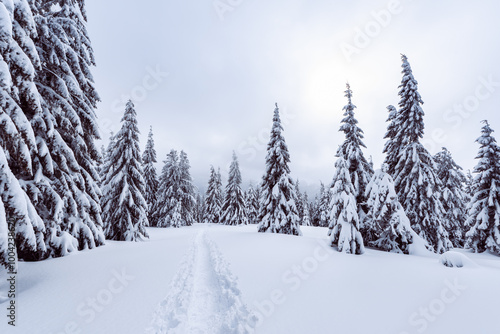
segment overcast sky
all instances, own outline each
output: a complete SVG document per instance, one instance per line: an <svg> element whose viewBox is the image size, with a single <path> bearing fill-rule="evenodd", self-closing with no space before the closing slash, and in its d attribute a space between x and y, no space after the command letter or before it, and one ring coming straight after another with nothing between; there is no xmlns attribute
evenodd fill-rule
<svg viewBox="0 0 500 334"><path fill-rule="evenodd" d="M211 164L227 172L233 149L238 154L244 183L259 181L264 171L265 149L269 136L275 101L279 104L287 143L290 151L292 176L299 179L303 187L313 191L321 181L329 183L333 175L336 148L343 142L343 133L338 132L346 99L343 94L347 80L351 86L359 126L365 131L366 157L372 156L376 169L381 165L388 104L398 104L398 86L401 80L400 52L407 55L424 101L425 123L424 143L433 155L444 145L451 151L456 161L466 170L474 166L478 147L474 141L480 134L481 120L488 119L500 140L500 69L498 65L500 46L500 3L496 1L459 1L405 0L395 1L215 0L144 0L140 2L128 0L87 0L88 26L97 62L93 72L101 100L97 111L105 145L110 131L118 131L126 100L131 97L135 102L141 136L141 148L145 146L148 129L152 126L159 160L163 161L169 149L185 150L191 162L194 181L204 191Z"/></svg>

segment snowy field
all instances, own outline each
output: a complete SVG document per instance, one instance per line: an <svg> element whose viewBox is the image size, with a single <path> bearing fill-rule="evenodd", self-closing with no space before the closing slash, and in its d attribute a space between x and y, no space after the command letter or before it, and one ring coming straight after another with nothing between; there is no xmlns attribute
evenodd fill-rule
<svg viewBox="0 0 500 334"><path fill-rule="evenodd" d="M500 258L487 254L449 254L449 262L463 262L463 268L450 268L442 265L438 255L415 256L392 254L369 249L361 256L341 254L328 247L325 228L302 227L303 237L256 233L256 226L198 225L177 229L148 229L150 241L141 243L111 242L95 250L79 252L69 256L35 263L20 263L18 279L18 325L15 330L1 321L0 333L41 333L45 334L80 333L236 333L238 328L242 331L254 326L256 333L381 333L385 334L442 333L458 334L463 333L498 334L500 330L498 323L498 304L500 300Z"/></svg>

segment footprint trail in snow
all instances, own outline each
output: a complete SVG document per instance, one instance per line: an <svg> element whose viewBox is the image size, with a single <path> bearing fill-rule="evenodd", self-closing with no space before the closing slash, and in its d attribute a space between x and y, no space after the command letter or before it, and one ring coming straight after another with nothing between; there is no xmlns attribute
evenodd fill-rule
<svg viewBox="0 0 500 334"><path fill-rule="evenodd" d="M230 271L220 252L214 243L206 235L202 230L196 236L190 249L172 282L169 294L160 304L153 317L152 327L148 329L146 333L163 334L169 333L210 334L233 334L253 333L253 324L255 320L241 299L241 293L237 287L236 280Z"/></svg>

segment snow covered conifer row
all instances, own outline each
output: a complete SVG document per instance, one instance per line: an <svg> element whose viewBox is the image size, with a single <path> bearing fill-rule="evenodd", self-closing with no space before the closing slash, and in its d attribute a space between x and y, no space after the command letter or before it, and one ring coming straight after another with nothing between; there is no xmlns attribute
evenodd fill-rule
<svg viewBox="0 0 500 334"><path fill-rule="evenodd" d="M165 164L161 173L157 200L153 212L158 227L172 227L189 226L193 224L195 220L196 200L195 188L190 173L190 166L187 154L182 150L179 156L176 150L171 150L164 162Z"/></svg>

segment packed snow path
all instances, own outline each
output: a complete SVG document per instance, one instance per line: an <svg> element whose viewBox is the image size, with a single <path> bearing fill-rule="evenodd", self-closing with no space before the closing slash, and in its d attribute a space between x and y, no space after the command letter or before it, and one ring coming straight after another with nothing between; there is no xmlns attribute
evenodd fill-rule
<svg viewBox="0 0 500 334"><path fill-rule="evenodd" d="M218 334L234 333L236 334L253 332L252 328L253 318L241 299L241 294L236 285L236 280L230 272L227 264L223 259L215 244L207 238L204 231L200 231L196 236L192 246L171 285L170 293L160 304L153 318L152 328L148 328L148 333L162 334L167 333Z"/></svg>

